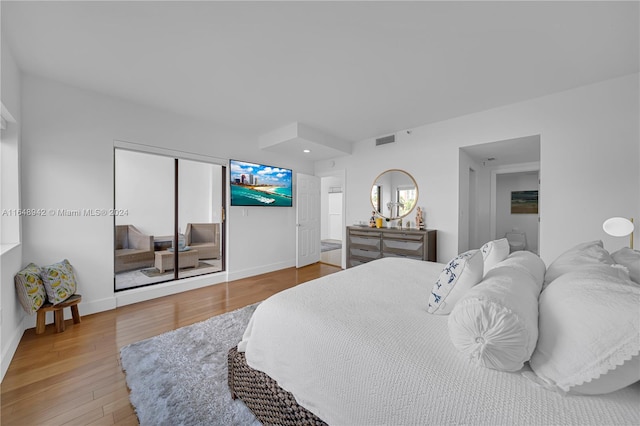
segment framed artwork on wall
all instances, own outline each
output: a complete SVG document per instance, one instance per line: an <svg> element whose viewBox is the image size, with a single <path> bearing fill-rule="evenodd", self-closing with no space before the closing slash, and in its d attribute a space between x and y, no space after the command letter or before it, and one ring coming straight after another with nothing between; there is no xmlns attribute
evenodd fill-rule
<svg viewBox="0 0 640 426"><path fill-rule="evenodd" d="M511 191L511 214L538 214L538 190L532 190L528 191Z"/></svg>

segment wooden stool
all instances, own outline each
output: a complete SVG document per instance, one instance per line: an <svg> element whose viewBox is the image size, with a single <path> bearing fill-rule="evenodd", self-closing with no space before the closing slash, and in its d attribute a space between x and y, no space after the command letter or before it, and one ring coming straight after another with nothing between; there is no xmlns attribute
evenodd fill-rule
<svg viewBox="0 0 640 426"><path fill-rule="evenodd" d="M80 323L81 319L78 308L78 303L81 302L81 295L75 294L68 299L61 303L53 306L51 303L47 302L37 311L36 334L40 334L44 333L46 325L45 322L46 316L46 312L53 310L56 329L57 333L65 331L64 315L63 308L70 307L71 309L74 324Z"/></svg>

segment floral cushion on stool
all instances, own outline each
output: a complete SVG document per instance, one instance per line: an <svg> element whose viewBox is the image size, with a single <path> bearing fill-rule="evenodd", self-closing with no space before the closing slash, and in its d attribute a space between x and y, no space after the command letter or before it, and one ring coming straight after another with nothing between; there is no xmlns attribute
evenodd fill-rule
<svg viewBox="0 0 640 426"><path fill-rule="evenodd" d="M47 266L41 268L41 274L47 294L49 302L54 305L61 303L73 295L77 289L77 285L72 266L67 259L63 261Z"/></svg>
<svg viewBox="0 0 640 426"><path fill-rule="evenodd" d="M46 294L44 284L40 274L40 268L33 263L31 263L16 274L14 280L17 296L24 310L31 315L35 313L46 301Z"/></svg>

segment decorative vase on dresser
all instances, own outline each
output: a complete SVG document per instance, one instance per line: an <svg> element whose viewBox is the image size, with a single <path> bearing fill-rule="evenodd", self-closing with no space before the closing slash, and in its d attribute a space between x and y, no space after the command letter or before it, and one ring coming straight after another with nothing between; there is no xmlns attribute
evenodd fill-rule
<svg viewBox="0 0 640 426"><path fill-rule="evenodd" d="M361 226L347 226L347 268L355 266L383 257L403 257L427 261L437 262L437 231L427 229L369 228Z"/></svg>

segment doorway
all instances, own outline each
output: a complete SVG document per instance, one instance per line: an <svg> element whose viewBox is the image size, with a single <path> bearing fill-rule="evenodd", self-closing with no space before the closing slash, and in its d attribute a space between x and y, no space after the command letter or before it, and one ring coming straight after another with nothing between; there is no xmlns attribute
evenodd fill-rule
<svg viewBox="0 0 640 426"><path fill-rule="evenodd" d="M528 250L538 253L539 243L539 209L534 213L511 213L511 193L519 191L536 191L539 201L542 197L539 181L541 167L540 158L540 134L505 140L468 146L459 148L459 210L458 233L458 251L463 252L467 250L480 248L486 242L500 238L504 238L507 231L522 232L526 234Z"/></svg>
<svg viewBox="0 0 640 426"><path fill-rule="evenodd" d="M344 181L343 172L321 177L321 262L335 266L342 267L344 233L345 228L344 211Z"/></svg>

